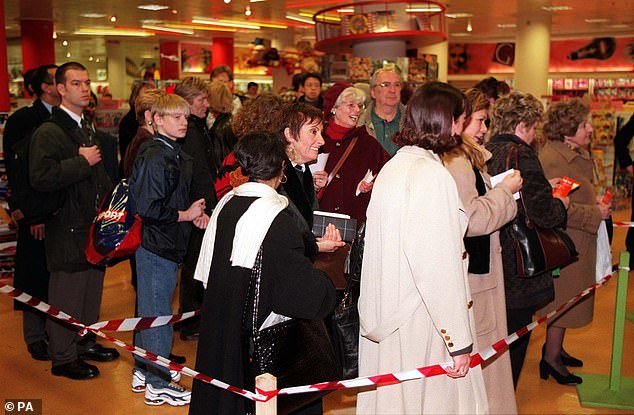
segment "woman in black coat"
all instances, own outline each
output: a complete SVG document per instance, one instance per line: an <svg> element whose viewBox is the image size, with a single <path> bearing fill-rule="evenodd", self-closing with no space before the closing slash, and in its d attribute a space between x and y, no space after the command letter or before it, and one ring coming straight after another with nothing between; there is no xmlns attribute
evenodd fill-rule
<svg viewBox="0 0 634 415"><path fill-rule="evenodd" d="M552 197L552 186L546 178L536 152L531 145L535 138L536 128L543 115L543 107L540 101L532 95L519 92L514 92L497 100L491 113L491 138L485 147L492 153L492 157L487 163L488 173L493 176L512 168L519 170L523 179L522 194L527 212L518 200L518 218L523 219L527 213L533 223L543 228L565 227L569 202L567 197L556 198ZM530 323L537 308L555 299L551 271L531 278L516 278L517 268L511 222L503 227L500 232L505 285L508 332L512 333ZM514 383L516 387L523 364L531 332L509 347ZM513 156L507 167L507 156L513 147L517 149L517 166Z"/></svg>
<svg viewBox="0 0 634 415"><path fill-rule="evenodd" d="M237 145L235 151L236 158L244 174L249 177L249 182L237 187L219 202L207 229L195 277L207 286L202 311L201 330L197 354L196 370L234 386L247 389L252 381L244 375L248 370L248 357L243 349L244 333L250 330L249 318L244 318L246 310L250 310L251 304L246 304L252 272L257 254L261 255L261 281L259 297L258 328L271 313L300 319L322 319L333 310L335 303L335 289L325 274L313 268L311 262L305 257L301 234L290 217L284 210L289 201L274 190L284 181L283 164L286 157L283 142L274 134L262 132L247 134ZM248 400L234 393L194 380L190 414L243 414L250 410ZM240 224L246 225L244 232L240 232Z"/></svg>

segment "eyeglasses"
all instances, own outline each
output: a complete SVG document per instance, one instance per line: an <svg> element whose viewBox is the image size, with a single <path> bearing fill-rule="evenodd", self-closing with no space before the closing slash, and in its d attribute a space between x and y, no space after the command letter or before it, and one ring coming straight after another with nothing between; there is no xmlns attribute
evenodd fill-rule
<svg viewBox="0 0 634 415"><path fill-rule="evenodd" d="M401 82L382 82L377 85L383 89L386 89L393 86L393 87L398 88L400 89L402 86Z"/></svg>

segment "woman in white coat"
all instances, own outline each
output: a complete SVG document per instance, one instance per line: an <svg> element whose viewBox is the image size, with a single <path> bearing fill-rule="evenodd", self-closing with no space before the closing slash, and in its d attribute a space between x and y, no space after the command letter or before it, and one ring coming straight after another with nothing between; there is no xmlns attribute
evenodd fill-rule
<svg viewBox="0 0 634 415"><path fill-rule="evenodd" d="M448 362L447 374L385 386L358 395L357 414L488 413L488 404L480 366L469 369L470 353L477 348L467 271L468 261L463 242L468 220L464 212L454 180L443 165L440 156L459 144L464 121L464 96L456 89L441 82L430 82L419 88L409 102L404 115L402 131L393 138L401 148L378 174L367 213L367 225L359 304L360 324L360 342L359 371L361 376L401 371Z"/></svg>

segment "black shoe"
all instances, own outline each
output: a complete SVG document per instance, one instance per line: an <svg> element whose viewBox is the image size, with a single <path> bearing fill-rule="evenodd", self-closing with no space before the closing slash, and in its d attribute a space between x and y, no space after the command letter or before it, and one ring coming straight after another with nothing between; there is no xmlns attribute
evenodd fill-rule
<svg viewBox="0 0 634 415"><path fill-rule="evenodd" d="M116 349L103 347L102 345L95 343L92 347L79 355L80 358L86 360L91 360L95 361L106 362L114 360L119 357L119 353Z"/></svg>
<svg viewBox="0 0 634 415"><path fill-rule="evenodd" d="M47 344L44 340L40 340L27 345L27 350L31 355L33 359L40 361L46 361L51 360L49 356L47 348Z"/></svg>
<svg viewBox="0 0 634 415"><path fill-rule="evenodd" d="M563 364L570 367L583 367L583 361L574 357L570 356L568 353L563 350L560 356Z"/></svg>
<svg viewBox="0 0 634 415"><path fill-rule="evenodd" d="M95 377L99 375L99 371L97 367L84 362L79 359L72 362L52 367L52 374L56 376L64 376L71 379L80 380L90 379Z"/></svg>
<svg viewBox="0 0 634 415"><path fill-rule="evenodd" d="M566 385L573 385L580 384L583 382L582 378L574 375L570 373L567 375L563 375L553 368L549 363L542 359L539 364L540 376L544 380L548 379L549 375L553 377L559 384Z"/></svg>
<svg viewBox="0 0 634 415"><path fill-rule="evenodd" d="M184 356L172 354L169 355L169 360L170 360L175 363L179 364L183 364L186 363L186 357Z"/></svg>
<svg viewBox="0 0 634 415"><path fill-rule="evenodd" d="M197 340L199 337L199 333L197 332L191 333L183 332L182 329L179 335L181 340L186 341L190 341Z"/></svg>

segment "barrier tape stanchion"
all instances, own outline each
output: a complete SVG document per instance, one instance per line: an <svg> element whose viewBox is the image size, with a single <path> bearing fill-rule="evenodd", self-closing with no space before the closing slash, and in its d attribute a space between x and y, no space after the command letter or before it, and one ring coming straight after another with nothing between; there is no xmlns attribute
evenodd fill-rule
<svg viewBox="0 0 634 415"><path fill-rule="evenodd" d="M399 372L360 377L354 379L325 382L309 385L297 386L265 391L256 388L256 392L248 391L228 384L203 374L183 365L175 363L163 357L126 343L104 333L100 330L90 326L86 326L69 315L7 284L0 281L0 292L44 312L53 317L70 323L80 328L80 335L84 335L89 331L123 348L140 357L172 370L174 370L217 387L237 394L254 401L265 402L279 395L289 395L303 393L371 386L381 386L446 374L445 367L451 367L452 363L448 362ZM474 367L502 352L511 344L518 339L551 319L557 314L575 302L593 292L611 278L613 274L609 274L552 311L544 316L477 353L472 356L470 367ZM116 321L135 320L125 319Z"/></svg>

